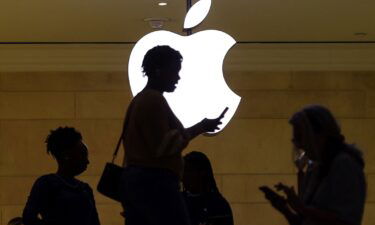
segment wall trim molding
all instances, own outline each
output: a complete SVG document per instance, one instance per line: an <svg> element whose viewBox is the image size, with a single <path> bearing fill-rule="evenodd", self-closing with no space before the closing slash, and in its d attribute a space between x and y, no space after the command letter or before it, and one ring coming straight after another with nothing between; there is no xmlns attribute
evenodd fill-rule
<svg viewBox="0 0 375 225"><path fill-rule="evenodd" d="M310 70L341 71L375 71L375 44L368 43L366 44L333 44L329 43L323 44L247 44L241 43L233 47L228 54L224 63L224 70L234 71L297 71ZM134 44L107 44L103 45L97 44L45 45L47 44L40 45L36 44L24 45L11 44L13 45L0 45L0 71L126 71L129 54Z"/></svg>

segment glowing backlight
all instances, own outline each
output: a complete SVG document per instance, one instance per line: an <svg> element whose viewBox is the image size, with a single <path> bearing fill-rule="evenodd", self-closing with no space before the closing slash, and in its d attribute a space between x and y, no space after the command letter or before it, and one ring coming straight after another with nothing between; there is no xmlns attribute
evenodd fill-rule
<svg viewBox="0 0 375 225"><path fill-rule="evenodd" d="M159 45L168 45L177 50L182 54L183 58L182 67L180 73L180 79L174 92L164 94L170 106L185 127L189 127L195 124L204 118L215 118L219 116L226 106L230 108L222 120L222 124L217 132L223 129L231 119L235 113L241 98L232 91L225 82L222 70L224 58L231 47L236 43L234 39L226 33L215 30L206 30L194 34L190 36L183 36L167 31L158 31L147 34L137 42L132 51L130 56L128 69L131 91L134 96L144 88L147 82L147 77L143 75L141 66L144 56L149 49Z"/></svg>

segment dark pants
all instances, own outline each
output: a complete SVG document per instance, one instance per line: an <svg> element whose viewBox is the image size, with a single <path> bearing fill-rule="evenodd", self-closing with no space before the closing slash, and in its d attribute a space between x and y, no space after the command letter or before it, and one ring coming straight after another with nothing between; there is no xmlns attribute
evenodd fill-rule
<svg viewBox="0 0 375 225"><path fill-rule="evenodd" d="M149 168L131 166L124 169L121 185L120 184L121 192L122 204L124 208L126 225L190 225L189 218L186 205L179 190L179 181L178 176L165 169Z"/></svg>

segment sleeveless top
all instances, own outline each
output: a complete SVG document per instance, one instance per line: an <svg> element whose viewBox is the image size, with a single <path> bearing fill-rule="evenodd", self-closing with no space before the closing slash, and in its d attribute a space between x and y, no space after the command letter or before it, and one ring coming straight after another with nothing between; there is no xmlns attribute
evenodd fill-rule
<svg viewBox="0 0 375 225"><path fill-rule="evenodd" d="M181 178L183 167L183 160L181 154L182 149L181 144L181 135L184 131L184 127L174 114L168 104L165 98L161 93L154 90L145 89L134 97L128 108L126 118L123 143L125 151L123 166L139 166L143 167L168 169Z"/></svg>

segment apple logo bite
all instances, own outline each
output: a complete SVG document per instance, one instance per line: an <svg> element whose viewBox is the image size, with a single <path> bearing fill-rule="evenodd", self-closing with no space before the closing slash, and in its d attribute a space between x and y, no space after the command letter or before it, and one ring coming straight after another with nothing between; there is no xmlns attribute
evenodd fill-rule
<svg viewBox="0 0 375 225"><path fill-rule="evenodd" d="M164 30L148 33L138 41L131 52L129 61L128 70L131 91L133 96L139 93L145 86L147 82L147 77L143 75L142 68L142 61L147 51L156 46L161 45L168 45L180 52L183 57L182 66L180 73L180 79L174 92L170 93L163 93L173 111L185 127L190 127L205 118L217 118L225 108L229 108L219 128L215 133L221 131L229 122L233 116L240 102L241 98L232 91L225 82L222 69L225 56L229 50L236 42L232 37L223 32L215 30L206 30L195 33L189 36L183 36ZM211 5L211 0L199 0L189 11L185 19L184 28L187 29L194 27L204 20L208 13Z"/></svg>

